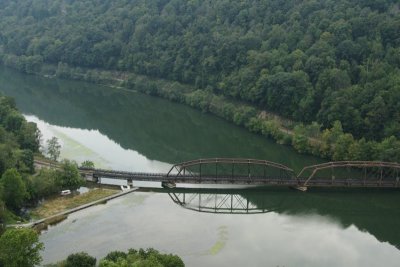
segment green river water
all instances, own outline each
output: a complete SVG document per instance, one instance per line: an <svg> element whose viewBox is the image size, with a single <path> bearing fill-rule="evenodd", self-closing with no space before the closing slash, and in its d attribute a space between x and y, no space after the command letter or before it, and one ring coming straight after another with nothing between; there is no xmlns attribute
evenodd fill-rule
<svg viewBox="0 0 400 267"><path fill-rule="evenodd" d="M393 190L314 190L304 193L287 189L253 188L249 189L212 190L198 189L157 190L136 192L95 207L72 214L69 218L41 235L46 248L43 253L44 263L59 261L72 252L85 251L99 259L112 250L126 250L130 248L153 247L161 251L180 255L188 266L398 266L400 261L400 191ZM97 167L146 172L165 172L175 163L198 158L219 157L238 157L264 159L284 164L298 171L304 166L321 162L323 160L298 154L289 147L280 145L217 118L192 109L188 107L138 93L78 82L49 79L20 74L8 69L0 68L0 93L15 97L17 105L29 121L37 122L45 140L55 136L60 139L63 146L61 156L81 162L87 159L94 161ZM186 205L178 202L184 197Z"/></svg>

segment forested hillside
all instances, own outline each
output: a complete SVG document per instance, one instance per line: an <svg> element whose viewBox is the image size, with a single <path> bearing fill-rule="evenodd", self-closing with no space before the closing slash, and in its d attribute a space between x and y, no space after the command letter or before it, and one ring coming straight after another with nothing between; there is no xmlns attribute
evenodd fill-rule
<svg viewBox="0 0 400 267"><path fill-rule="evenodd" d="M1 0L0 5L0 59L7 65L21 69L29 73L41 68L44 63L58 64L62 62L70 66L119 70L175 81L229 97L251 103L258 107L298 121L307 122L316 121L324 127L331 127L336 120L341 121L344 131L352 133L356 138L364 137L368 140L379 140L391 136L400 137L400 5L398 0L246 0L242 1L230 0L207 1L193 0Z"/></svg>

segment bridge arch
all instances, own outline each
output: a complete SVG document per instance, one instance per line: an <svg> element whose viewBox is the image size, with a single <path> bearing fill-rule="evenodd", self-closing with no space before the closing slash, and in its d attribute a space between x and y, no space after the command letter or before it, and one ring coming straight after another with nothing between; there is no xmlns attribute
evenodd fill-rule
<svg viewBox="0 0 400 267"><path fill-rule="evenodd" d="M256 180L277 179L275 180L284 179L294 179L295 177L293 170L285 165L265 160L238 158L209 158L205 159L199 159L180 163L173 166L171 168L167 174L167 177L173 177L178 178L182 177L199 179L203 178L212 177L216 180L224 179L233 181L239 178L242 180L247 176L249 182Z"/></svg>
<svg viewBox="0 0 400 267"><path fill-rule="evenodd" d="M396 187L400 186L400 164L395 162L367 161L338 161L336 162L330 162L308 166L303 168L297 176L298 181L304 186L312 185L316 186L324 184L328 186L336 185L341 186L345 185L349 186L374 187ZM326 182L330 179L330 183Z"/></svg>

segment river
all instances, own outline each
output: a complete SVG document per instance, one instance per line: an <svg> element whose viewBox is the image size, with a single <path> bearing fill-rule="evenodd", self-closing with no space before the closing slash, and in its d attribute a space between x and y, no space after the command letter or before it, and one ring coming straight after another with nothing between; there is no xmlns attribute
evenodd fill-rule
<svg viewBox="0 0 400 267"><path fill-rule="evenodd" d="M136 192L95 207L72 214L68 219L51 228L40 237L46 248L42 254L45 263L60 261L72 252L85 251L98 258L105 256L109 251L153 247L161 251L180 255L188 266L397 266L400 261L400 232L397 228L400 224L400 193L395 190L312 190L306 193L285 189L253 188L224 190L180 189L173 191L159 190ZM134 171L165 172L175 163L198 158L217 157L239 157L264 159L284 164L298 171L302 166L318 163L323 160L298 154L289 147L276 144L272 141L253 134L213 116L199 112L188 107L138 93L73 81L56 80L20 74L8 69L0 68L0 92L15 98L18 107L29 121L36 122L43 135L43 140L56 136L62 144L61 157L78 161L92 160L97 167Z"/></svg>

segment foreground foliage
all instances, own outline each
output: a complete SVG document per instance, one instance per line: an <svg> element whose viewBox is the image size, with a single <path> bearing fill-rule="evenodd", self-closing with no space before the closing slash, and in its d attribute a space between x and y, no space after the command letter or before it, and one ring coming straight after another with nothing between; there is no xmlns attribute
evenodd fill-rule
<svg viewBox="0 0 400 267"><path fill-rule="evenodd" d="M66 260L65 263L64 267L92 267L96 266L96 259L85 252L79 252L81 253L77 253L69 255Z"/></svg>
<svg viewBox="0 0 400 267"><path fill-rule="evenodd" d="M39 240L38 234L34 230L26 228L21 229L10 229L6 231L0 238L0 265L8 267L32 267L36 265L40 264L42 259L40 255L40 251L44 249L43 245Z"/></svg>
<svg viewBox="0 0 400 267"><path fill-rule="evenodd" d="M137 250L130 248L128 252L116 251L111 252L99 262L99 267L151 267L184 267L185 265L179 256L170 254L163 254L156 250L151 248L145 250L141 249ZM84 252L68 255L67 260L54 264L49 264L45 267L92 267L96 266L96 259Z"/></svg>
<svg viewBox="0 0 400 267"><path fill-rule="evenodd" d="M0 236L0 266L11 267L32 267L40 264L42 260L39 252L44 249L43 243L39 242L39 237L37 232L29 228L22 228L20 229L9 229ZM131 249L127 253L118 251L111 252L103 259L99 263L99 267L128 267L132 266L139 267L153 266L166 267L183 267L184 263L178 256L170 254L163 254L152 248L145 250L141 249L137 250ZM95 267L97 259L84 252L70 254L64 261L54 264L45 265L51 267Z"/></svg>
<svg viewBox="0 0 400 267"><path fill-rule="evenodd" d="M127 253L116 251L109 253L104 259L100 261L99 267L120 267L127 266L125 267L142 266L148 266L171 267L183 267L184 263L178 256L170 254L161 254L156 250L151 248L146 250L141 249L138 251L131 248Z"/></svg>

